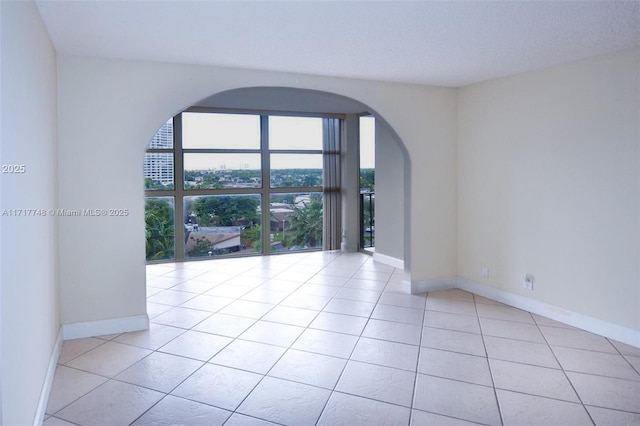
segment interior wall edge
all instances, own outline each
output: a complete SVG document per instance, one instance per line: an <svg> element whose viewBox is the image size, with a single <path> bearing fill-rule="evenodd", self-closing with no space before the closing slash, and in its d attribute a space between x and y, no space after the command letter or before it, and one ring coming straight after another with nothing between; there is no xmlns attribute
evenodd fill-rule
<svg viewBox="0 0 640 426"><path fill-rule="evenodd" d="M46 373L34 419L34 425L42 425L44 420L49 399L61 350L63 342L63 330L61 325L58 333L51 355Z"/></svg>

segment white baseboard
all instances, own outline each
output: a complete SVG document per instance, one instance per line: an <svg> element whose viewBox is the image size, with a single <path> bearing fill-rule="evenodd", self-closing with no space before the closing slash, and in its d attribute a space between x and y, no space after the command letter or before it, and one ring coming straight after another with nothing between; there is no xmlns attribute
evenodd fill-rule
<svg viewBox="0 0 640 426"><path fill-rule="evenodd" d="M132 316L112 319L66 324L62 326L64 340L68 340L89 337L94 337L104 335L114 334L126 332L145 330L149 328L149 319L147 314L142 315Z"/></svg>
<svg viewBox="0 0 640 426"><path fill-rule="evenodd" d="M411 281L411 294L415 294L433 291L452 289L457 288L457 280L455 277L453 278L433 279L420 281Z"/></svg>
<svg viewBox="0 0 640 426"><path fill-rule="evenodd" d="M376 252L373 255L373 260L380 263L399 269L404 270L404 261L405 260L382 254Z"/></svg>
<svg viewBox="0 0 640 426"><path fill-rule="evenodd" d="M52 387L58 361L63 341L63 332L61 327L58 333L50 358L39 400L34 421L34 426L42 425L45 417L50 394Z"/></svg>
<svg viewBox="0 0 640 426"><path fill-rule="evenodd" d="M460 289L521 309L564 323L635 347L640 347L640 331L628 328L552 305L530 298L512 293L475 281L462 278L457 278L457 285Z"/></svg>
<svg viewBox="0 0 640 426"><path fill-rule="evenodd" d="M542 316L596 334L636 347L640 348L640 331L604 321L599 319L565 309L540 301L503 290L475 281L459 277L410 282L412 294L456 288L467 291L492 300Z"/></svg>

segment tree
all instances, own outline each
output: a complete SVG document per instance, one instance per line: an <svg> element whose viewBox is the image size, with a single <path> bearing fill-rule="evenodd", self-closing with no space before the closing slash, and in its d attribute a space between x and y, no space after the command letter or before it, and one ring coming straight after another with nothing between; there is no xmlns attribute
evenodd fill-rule
<svg viewBox="0 0 640 426"><path fill-rule="evenodd" d="M307 174L302 177L302 186L309 187L315 186L319 184L320 178L311 174Z"/></svg>
<svg viewBox="0 0 640 426"><path fill-rule="evenodd" d="M145 189L148 190L167 189L159 182L155 181L152 179L147 177L146 179L145 177Z"/></svg>
<svg viewBox="0 0 640 426"><path fill-rule="evenodd" d="M173 259L175 251L175 242L174 221L173 208L169 201L159 198L147 198L145 205L145 218L146 228L145 232L146 242L146 259L150 260Z"/></svg>
<svg viewBox="0 0 640 426"><path fill-rule="evenodd" d="M361 191L375 192L375 169L360 169L360 187Z"/></svg>
<svg viewBox="0 0 640 426"><path fill-rule="evenodd" d="M237 221L242 218L249 222L257 222L258 218L256 211L257 207L260 203L258 198L251 196L210 196L198 198L192 208L200 219L200 226L233 226L237 225Z"/></svg>
<svg viewBox="0 0 640 426"><path fill-rule="evenodd" d="M303 207L292 206L295 212L290 219L290 224L286 231L286 236L287 244L291 246L301 246L309 248L314 248L322 245L323 231L323 209L322 200L313 197L309 202L303 202Z"/></svg>
<svg viewBox="0 0 640 426"><path fill-rule="evenodd" d="M241 241L244 246L251 247L254 251L261 252L261 225L254 225L254 226L243 229L241 233Z"/></svg>
<svg viewBox="0 0 640 426"><path fill-rule="evenodd" d="M194 238L193 236L189 239L196 241L193 247L187 254L191 257L199 257L208 255L214 251L214 245L208 239L204 237L200 238Z"/></svg>
<svg viewBox="0 0 640 426"><path fill-rule="evenodd" d="M220 196L204 197L199 198L193 205L193 209L200 220L200 226L236 226L239 219L243 218L249 222L258 222L258 217L256 210L261 201L257 197L242 195L231 196L225 195Z"/></svg>

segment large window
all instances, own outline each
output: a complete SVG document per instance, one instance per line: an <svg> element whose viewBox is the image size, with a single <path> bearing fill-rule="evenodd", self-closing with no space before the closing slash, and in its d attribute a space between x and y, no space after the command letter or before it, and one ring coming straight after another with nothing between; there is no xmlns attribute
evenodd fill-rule
<svg viewBox="0 0 640 426"><path fill-rule="evenodd" d="M340 125L339 118L225 113L200 110L183 112L168 121L153 139L145 156L144 171L147 202L147 260L183 260L217 256L263 254L327 248L334 249L339 236L339 205L335 203L335 182L339 182L339 153L334 148ZM334 214L327 214L326 207L334 210ZM160 210L165 213L161 216L155 213Z"/></svg>

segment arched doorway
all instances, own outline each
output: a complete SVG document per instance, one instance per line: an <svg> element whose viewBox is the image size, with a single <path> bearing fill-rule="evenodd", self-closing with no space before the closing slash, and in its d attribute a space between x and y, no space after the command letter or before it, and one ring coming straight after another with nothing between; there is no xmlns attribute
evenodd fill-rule
<svg viewBox="0 0 640 426"><path fill-rule="evenodd" d="M147 208L147 260L182 260L190 257L204 257L220 254L268 254L265 244L290 250L282 245L287 236L287 208L296 209L295 204L284 205L279 198L286 195L295 200L322 194L321 189L307 187L308 193L292 192L286 194L281 190L265 197L258 188L264 188L270 172L264 172L260 182L260 166L251 168L256 176L249 176L249 160L260 164L258 149L260 141L243 153L247 159L244 170L234 172L245 177L234 185L230 181L236 178L228 171L227 182L221 184L232 188L243 187L242 194L226 200L233 203L246 200L259 215L254 218L251 211L244 212L223 223L229 230L228 240L235 238L239 240L224 247L208 238L221 239L222 225L213 230L213 219L205 216L219 216L212 212L192 208L194 197L203 200L204 192L193 192L195 196L187 199L184 193L190 189L213 189L212 185L206 185L203 181L216 173L220 176L221 170L195 173L186 163L195 155L189 150L176 150L167 137L176 137L172 119L163 125L152 142L145 161ZM238 129L255 126L254 135L260 135L260 125L268 125L270 117L275 116L303 120L325 120L325 125L333 119L336 127L331 129L339 140L337 145L339 165L332 179L340 194L338 211L328 212L325 204L325 219L332 216L338 243L329 248L340 248L340 241L343 250L357 250L361 241L358 198L361 187L358 159L359 123L358 118L367 113L376 118L377 144L384 160L375 165L384 178L378 196L389 204L382 212L377 232L382 236L382 244L377 254L378 260L398 266L404 259L404 219L406 215L404 202L405 158L398 138L388 124L372 110L362 103L340 95L312 90L276 87L255 87L225 91L201 100L186 110L188 115L218 114L246 120ZM162 214L179 224L174 235L161 234L169 227L157 227L157 216ZM265 228L268 219L259 217L266 199L270 206L271 229ZM166 250L166 244L154 243L153 238L163 242L175 238L175 250ZM233 149L212 151L207 154L240 154ZM175 131L186 132L181 113ZM288 158L304 161L306 152L297 152ZM175 177L166 171L175 167L178 171ZM261 225L264 232L260 234L260 226L254 226L254 220ZM209 201L216 201L212 193ZM255 189L252 195L247 187ZM198 150L200 157L207 155ZM185 248L180 246L184 238ZM306 205L303 200L298 206ZM312 176L299 176L306 179Z"/></svg>

